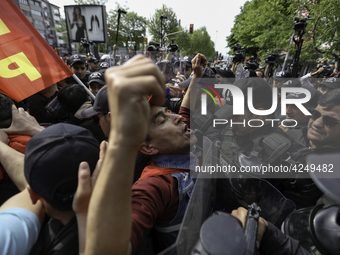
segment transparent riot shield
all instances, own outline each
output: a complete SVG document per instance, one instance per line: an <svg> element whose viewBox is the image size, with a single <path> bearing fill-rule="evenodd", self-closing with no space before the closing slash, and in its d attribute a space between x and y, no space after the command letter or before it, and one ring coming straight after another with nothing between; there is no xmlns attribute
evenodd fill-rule
<svg viewBox="0 0 340 255"><path fill-rule="evenodd" d="M212 201L214 200L215 192L214 188L215 186L215 179L209 178L204 178L203 173L198 173L196 181L195 186L186 211L176 242L165 250L158 254L167 255L174 255L189 254L199 238L199 234L202 223L211 215L212 211ZM214 159L212 155L216 152L216 148L210 140L204 137L204 154L206 161L203 162L202 165L209 165L213 163Z"/></svg>

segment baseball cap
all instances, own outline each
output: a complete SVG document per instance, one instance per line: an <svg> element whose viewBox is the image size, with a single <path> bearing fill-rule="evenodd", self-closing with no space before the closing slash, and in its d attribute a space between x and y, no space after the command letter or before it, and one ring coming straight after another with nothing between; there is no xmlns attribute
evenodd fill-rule
<svg viewBox="0 0 340 255"><path fill-rule="evenodd" d="M211 68L207 67L206 67L201 71L203 72L202 77L203 78L214 78L214 80L210 81L213 83L215 83L216 80L215 80L215 74ZM184 81L179 83L178 85L185 88L189 88L188 87L190 84L192 77L189 77L188 79Z"/></svg>
<svg viewBox="0 0 340 255"><path fill-rule="evenodd" d="M303 86L303 88L307 89L311 94L311 98L308 102L308 104L310 104L314 107L316 107L318 103L319 98L322 94L321 92L314 88L309 86ZM305 93L301 93L295 92L293 93L289 93L286 98L289 99L301 99L306 97L306 95Z"/></svg>
<svg viewBox="0 0 340 255"><path fill-rule="evenodd" d="M106 85L100 89L97 94L95 98L93 107L91 107L82 111L81 115L85 118L91 118L95 116L99 113L107 114L109 112L109 108L107 92L107 87Z"/></svg>
<svg viewBox="0 0 340 255"><path fill-rule="evenodd" d="M188 56L185 56L181 62L185 64L186 66L190 66L191 68L192 64L191 62L193 58Z"/></svg>
<svg viewBox="0 0 340 255"><path fill-rule="evenodd" d="M301 82L297 79L293 79L289 80L284 83L283 84L281 87L301 87Z"/></svg>
<svg viewBox="0 0 340 255"><path fill-rule="evenodd" d="M225 78L235 78L235 77L234 73L230 70L225 70L218 68L216 68L212 69L216 71L216 73L217 73L221 76Z"/></svg>
<svg viewBox="0 0 340 255"><path fill-rule="evenodd" d="M110 64L106 62L101 62L99 65L100 68L109 68L110 66Z"/></svg>
<svg viewBox="0 0 340 255"><path fill-rule="evenodd" d="M98 63L99 62L95 57L91 56L92 57L88 57L88 62L90 63L95 62L93 63Z"/></svg>
<svg viewBox="0 0 340 255"><path fill-rule="evenodd" d="M332 78L329 78L321 82L320 85L323 85L329 88L334 89L340 88L340 79L338 78L330 77Z"/></svg>
<svg viewBox="0 0 340 255"><path fill-rule="evenodd" d="M69 65L71 66L75 63L77 62L86 63L85 59L80 55L79 54L76 54L72 55L69 59Z"/></svg>
<svg viewBox="0 0 340 255"><path fill-rule="evenodd" d="M172 73L173 71L173 67L170 61L168 60L162 60L159 62L155 64L160 68L161 72L162 71L166 74Z"/></svg>
<svg viewBox="0 0 340 255"><path fill-rule="evenodd" d="M245 78L238 80L233 84L242 90L246 103L247 99L247 88L252 86L253 90L253 104L255 105L259 103L268 102L272 101L272 89L268 83L261 78L253 77ZM227 90L225 98L226 102L215 114L218 118L225 119L230 118L233 114L233 96L230 90Z"/></svg>
<svg viewBox="0 0 340 255"><path fill-rule="evenodd" d="M53 205L67 206L72 205L73 197L77 188L79 164L83 161L88 162L92 173L99 158L99 144L90 131L81 127L64 123L58 123L47 128L33 136L27 144L26 148L24 164L24 174L29 185L42 197L48 201L53 201ZM63 190L59 189L61 186Z"/></svg>
<svg viewBox="0 0 340 255"><path fill-rule="evenodd" d="M286 71L281 71L277 73L276 74L274 77L275 79L286 78L291 78L292 76L290 72Z"/></svg>
<svg viewBox="0 0 340 255"><path fill-rule="evenodd" d="M92 82L97 82L103 85L105 85L105 83L104 74L100 72L94 72L90 74L88 78L88 84L90 84Z"/></svg>

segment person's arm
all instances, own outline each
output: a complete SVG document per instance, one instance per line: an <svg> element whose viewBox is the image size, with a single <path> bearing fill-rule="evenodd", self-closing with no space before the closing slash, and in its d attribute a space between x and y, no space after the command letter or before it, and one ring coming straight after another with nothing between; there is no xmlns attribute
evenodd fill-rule
<svg viewBox="0 0 340 255"><path fill-rule="evenodd" d="M203 54L198 53L192 61L193 72L193 76L191 80L188 88L183 99L181 107L184 107L190 109L190 104L195 106L196 100L196 96L190 96L196 93L197 95L197 79L201 78L203 74L202 71L202 66L204 66L207 64L207 60ZM195 100L190 102L190 99L194 99ZM195 110L193 109L192 109L190 110Z"/></svg>
<svg viewBox="0 0 340 255"><path fill-rule="evenodd" d="M283 233L273 225L261 217L260 216L258 224L257 241L257 246L261 254L268 255L312 255L307 251L300 245L299 241L293 239ZM243 227L245 226L247 211L244 207L240 207L236 210L232 211L231 215L235 217L241 221Z"/></svg>
<svg viewBox="0 0 340 255"><path fill-rule="evenodd" d="M6 172L10 178L18 188L21 192L22 191L26 188L27 184L26 177L25 179L24 172L24 154L21 153L8 146L7 137L6 133L0 129L0 162Z"/></svg>
<svg viewBox="0 0 340 255"><path fill-rule="evenodd" d="M110 111L112 117L109 142L101 171L100 173L90 201L87 223L85 254L127 254L131 253L131 245L130 241L131 231L131 187L133 178L134 164L138 147L146 138L150 116L150 107L147 99L149 95L153 95L152 100L153 105L162 106L164 101L165 79L158 68L151 60L139 55L138 55L121 66L113 67L107 70L105 74L108 87L108 95Z"/></svg>
<svg viewBox="0 0 340 255"><path fill-rule="evenodd" d="M45 212L40 201L33 205L28 192L26 188L25 190L12 197L3 204L0 209L0 254L28 254L38 238L41 227L45 217Z"/></svg>
<svg viewBox="0 0 340 255"><path fill-rule="evenodd" d="M27 112L25 112L23 108L18 108L18 110L14 104L12 106L12 122L10 128L0 129L9 134L24 135L33 136L44 129L44 127L40 126L36 119Z"/></svg>

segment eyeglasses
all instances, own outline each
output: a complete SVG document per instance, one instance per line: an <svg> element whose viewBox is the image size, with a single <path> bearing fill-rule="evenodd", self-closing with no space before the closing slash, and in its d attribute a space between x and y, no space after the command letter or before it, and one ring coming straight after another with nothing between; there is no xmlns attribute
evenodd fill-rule
<svg viewBox="0 0 340 255"><path fill-rule="evenodd" d="M326 127L329 128L333 127L338 123L340 123L340 120L337 119L333 117L325 115L323 115L318 111L314 109L309 109L312 113L311 117L313 120L317 120L318 118L322 117L323 122Z"/></svg>

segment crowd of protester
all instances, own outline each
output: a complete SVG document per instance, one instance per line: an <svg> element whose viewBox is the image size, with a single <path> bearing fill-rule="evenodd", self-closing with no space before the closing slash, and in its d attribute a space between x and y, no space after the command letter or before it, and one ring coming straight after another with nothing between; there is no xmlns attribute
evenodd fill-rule
<svg viewBox="0 0 340 255"><path fill-rule="evenodd" d="M0 95L0 254L155 254L175 243L197 180L190 174L191 168L204 162L203 138L207 138L214 143L219 142L220 155L218 164L242 166L260 164L280 165L285 164L306 166L307 155L340 152L340 80L334 72L324 72L325 66L319 66L315 72L293 79L289 71L278 72L274 77L264 77L264 72L252 63L246 64L243 77L239 79L236 66L220 67L217 62L209 66L206 57L199 53L194 56L187 56L181 60L165 59L155 62L141 55L136 56L119 66L110 67L107 62L99 62L94 56L84 57L78 54L69 57L67 63L76 76L86 85L95 98L90 98L84 87L71 77L52 85L20 102L15 102L5 95ZM201 114L199 79L210 80L211 84L233 84L246 94L248 88L253 88L253 107L258 110L269 109L272 105L272 90L277 87L279 94L277 110L272 114L263 115L253 114L246 104L243 115L233 115L233 94L228 90L216 89L221 101L208 98L208 116L239 122L251 120L280 119L274 125L266 124L259 128L243 125L232 126L228 125L212 126L212 119ZM340 204L337 200L321 191L311 178L294 173L281 179L265 178L272 187L293 203L297 211L323 204L323 209ZM268 204L266 209L262 208L257 237L257 248L260 254L312 254L311 246L305 245L296 237L282 232L278 223L270 218L274 205ZM217 193L214 210L222 210L236 217L244 226L247 210L233 199L237 191L230 186L230 180L226 177L217 179L216 186ZM302 105L311 112L312 116L307 116L295 104L286 104L285 115L281 115L280 96L289 99L302 99L308 96L293 89L302 88L309 91L311 98ZM319 239L317 249L323 254L333 254L339 246L327 245ZM281 95L283 87L294 90L286 95ZM334 235L340 236L338 228ZM336 220L332 224L340 226ZM316 79L322 73L324 77Z"/></svg>

